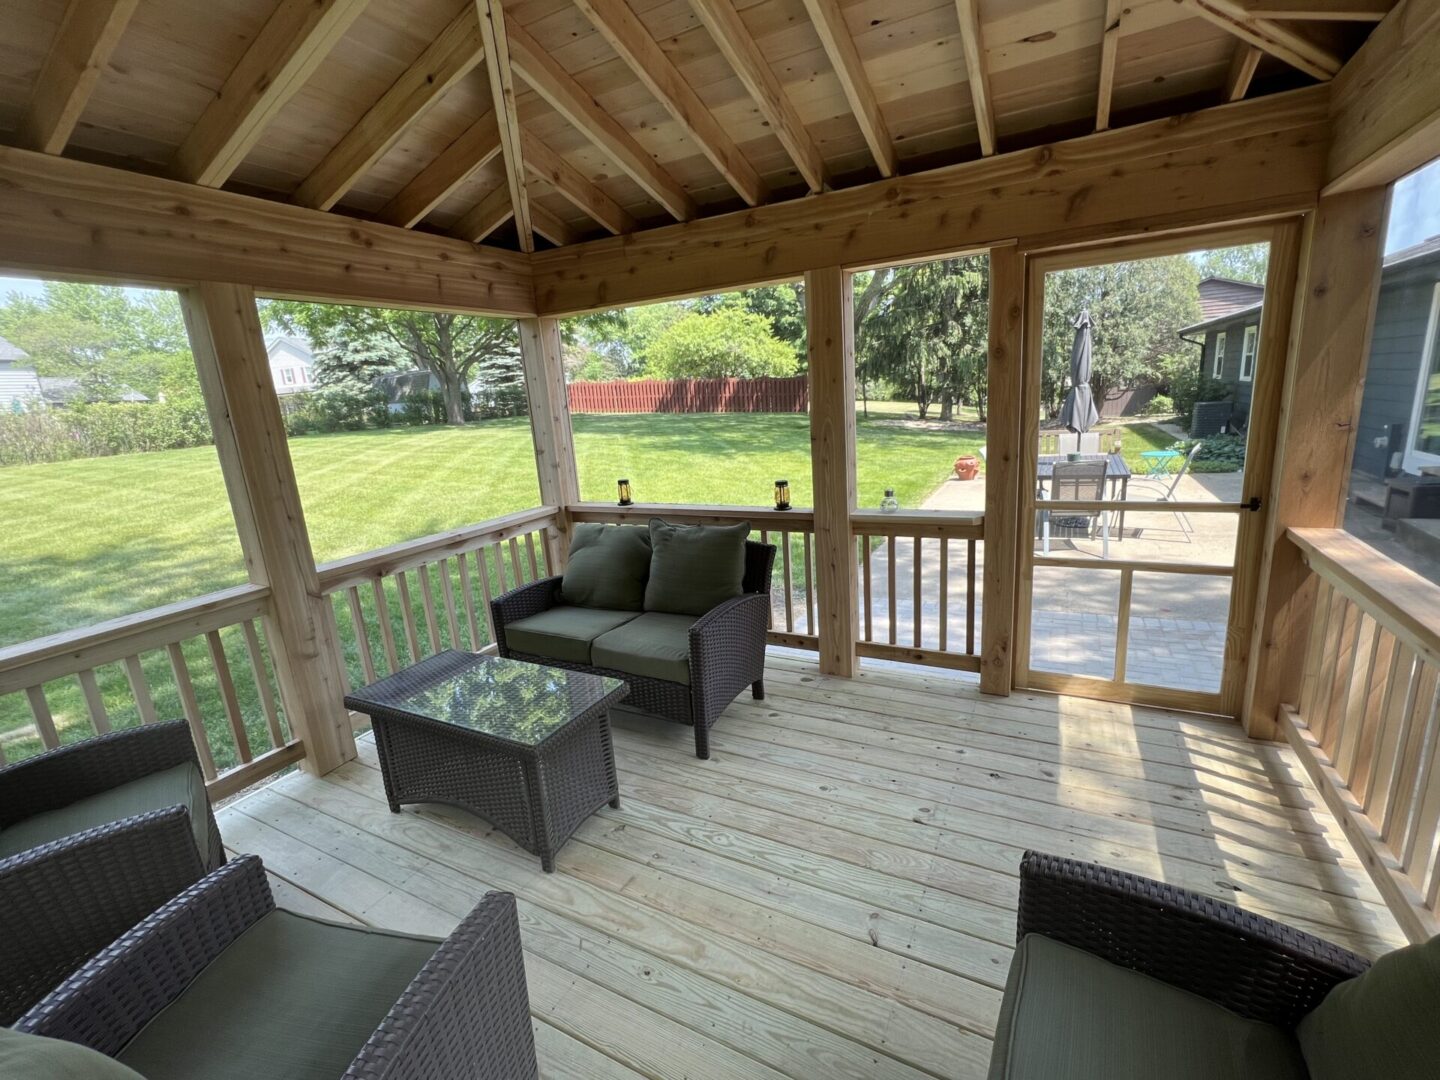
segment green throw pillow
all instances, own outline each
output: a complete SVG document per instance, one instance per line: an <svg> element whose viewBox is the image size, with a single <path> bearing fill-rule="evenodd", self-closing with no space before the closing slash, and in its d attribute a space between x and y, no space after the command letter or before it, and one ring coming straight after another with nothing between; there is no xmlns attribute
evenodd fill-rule
<svg viewBox="0 0 1440 1080"><path fill-rule="evenodd" d="M143 1080L140 1074L112 1058L79 1044L19 1032L0 1026L0 1077L34 1080Z"/></svg>
<svg viewBox="0 0 1440 1080"><path fill-rule="evenodd" d="M560 589L564 602L574 606L613 610L641 611L643 607L651 559L650 531L644 527L587 523L574 526L569 556Z"/></svg>
<svg viewBox="0 0 1440 1080"><path fill-rule="evenodd" d="M645 611L700 616L726 600L741 595L745 564L745 543L751 530L748 523L725 526L689 526L669 524L656 517L649 524L652 554L644 600Z"/></svg>
<svg viewBox="0 0 1440 1080"><path fill-rule="evenodd" d="M1312 1080L1358 1080L1372 1077L1387 1080L1428 1080L1440 1074L1440 962L1440 936L1427 943L1405 947L1379 958L1368 972L1337 985L1299 1025L1296 1033Z"/></svg>

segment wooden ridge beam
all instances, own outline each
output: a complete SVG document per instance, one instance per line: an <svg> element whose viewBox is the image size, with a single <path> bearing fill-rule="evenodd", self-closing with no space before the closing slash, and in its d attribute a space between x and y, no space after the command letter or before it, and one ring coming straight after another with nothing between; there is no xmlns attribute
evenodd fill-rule
<svg viewBox="0 0 1440 1080"><path fill-rule="evenodd" d="M988 66L985 54L977 0L956 0L962 45L982 156L994 155L996 147L995 126L989 82Z"/></svg>
<svg viewBox="0 0 1440 1080"><path fill-rule="evenodd" d="M548 183L580 210L614 234L623 234L634 231L636 223L628 213L578 170L543 143L527 133L522 133L523 159L527 170Z"/></svg>
<svg viewBox="0 0 1440 1080"><path fill-rule="evenodd" d="M365 8L369 0L282 0L174 155L169 171L178 179L211 187L221 187L251 150L273 118L311 76Z"/></svg>
<svg viewBox="0 0 1440 1080"><path fill-rule="evenodd" d="M501 315L535 314L527 259L511 251L475 248L462 242L222 190L6 147L0 151L0 265L9 270L171 285L214 279L246 284L272 296Z"/></svg>
<svg viewBox="0 0 1440 1080"><path fill-rule="evenodd" d="M1343 63L1337 55L1296 32L1272 20L1252 17L1238 0L1179 0L1185 7L1196 15L1226 30L1243 41L1260 49L1321 81L1329 80L1339 72Z"/></svg>
<svg viewBox="0 0 1440 1080"><path fill-rule="evenodd" d="M457 221L450 231L456 237L478 244L513 216L513 209L507 184L500 184L493 189L475 206Z"/></svg>
<svg viewBox="0 0 1440 1080"><path fill-rule="evenodd" d="M1103 131L1109 128L1118 55L1118 49L1124 12L1122 0L1106 0L1105 18L1101 48L1101 60L1096 113L1096 131Z"/></svg>
<svg viewBox="0 0 1440 1080"><path fill-rule="evenodd" d="M576 5L605 40L680 125L729 185L752 207L766 200L765 184L731 138L638 18L625 0L575 0Z"/></svg>
<svg viewBox="0 0 1440 1080"><path fill-rule="evenodd" d="M521 135L515 97L514 77L510 62L506 24L500 0L476 0L482 40L487 57L486 72L499 134L506 184L510 195L520 249L527 253L534 251L533 227L526 184Z"/></svg>
<svg viewBox="0 0 1440 1080"><path fill-rule="evenodd" d="M691 6L753 100L812 192L823 191L827 180L826 166L822 157L787 93L735 8L732 0L690 0Z"/></svg>
<svg viewBox="0 0 1440 1080"><path fill-rule="evenodd" d="M889 128L881 112L872 87L837 0L804 0L806 9L845 94L848 103L883 178L895 176L898 171L898 161Z"/></svg>
<svg viewBox="0 0 1440 1080"><path fill-rule="evenodd" d="M517 24L508 27L512 69L545 101L608 156L662 207L679 221L689 221L698 215L697 207L684 188L664 169L654 159L592 96Z"/></svg>
<svg viewBox="0 0 1440 1080"><path fill-rule="evenodd" d="M478 16L474 5L468 4L298 186L291 200L300 205L323 210L329 210L375 163L423 112L483 60L484 53Z"/></svg>
<svg viewBox="0 0 1440 1080"><path fill-rule="evenodd" d="M1232 102L1242 100L1246 95L1262 55L1262 51L1254 46L1241 42L1237 44L1227 75L1224 93L1224 102Z"/></svg>
<svg viewBox="0 0 1440 1080"><path fill-rule="evenodd" d="M500 154L500 137L495 115L491 112L485 114L458 137L384 206L376 218L384 223L407 228L421 220L466 179Z"/></svg>
<svg viewBox="0 0 1440 1080"><path fill-rule="evenodd" d="M52 154L63 152L102 71L138 5L138 0L70 0L36 81L28 106L18 125L17 142L26 148Z"/></svg>
<svg viewBox="0 0 1440 1080"><path fill-rule="evenodd" d="M588 242L567 251L538 253L531 262L541 314L565 314L790 279L818 266L862 267L989 246L1019 237L1061 242L1292 212L1313 206L1323 164L1328 113L1328 87L1312 87L906 176L698 221ZM1215 173L1216 154L1228 155L1224 176Z"/></svg>

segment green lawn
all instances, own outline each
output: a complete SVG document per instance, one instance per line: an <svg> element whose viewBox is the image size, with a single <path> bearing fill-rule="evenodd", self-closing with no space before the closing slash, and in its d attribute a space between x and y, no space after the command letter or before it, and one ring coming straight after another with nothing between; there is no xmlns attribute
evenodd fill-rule
<svg viewBox="0 0 1440 1080"><path fill-rule="evenodd" d="M214 449L202 448L9 468L0 472L0 520L7 522L0 647L242 583L246 577ZM325 561L536 505L538 495L528 423L519 417L456 428L423 428L307 436L289 444L317 559ZM788 414L723 414L715 415L582 415L574 418L582 498L611 502L617 477L627 476L640 501L765 504L776 478L789 479L795 505L811 503L807 416ZM884 487L895 487L902 506L914 507L944 478L957 454L975 449L984 439L860 420L857 455L861 506L877 506ZM48 687L50 706L67 737L81 737L86 729L78 686L69 681ZM23 694L0 699L0 739L12 760L34 750L34 740L4 735L31 722ZM136 721L121 668L113 664L99 672L102 692L116 727ZM208 724L225 725L202 642L187 650ZM181 715L164 654L149 654L144 663L161 715ZM255 698L238 633L223 636L244 705L253 706ZM265 744L258 718L251 739Z"/></svg>

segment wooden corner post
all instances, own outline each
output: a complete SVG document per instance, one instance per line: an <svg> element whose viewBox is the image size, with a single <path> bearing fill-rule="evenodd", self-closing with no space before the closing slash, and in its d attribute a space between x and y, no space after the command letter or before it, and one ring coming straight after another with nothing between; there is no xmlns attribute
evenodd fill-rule
<svg viewBox="0 0 1440 1080"><path fill-rule="evenodd" d="M550 533L547 548L555 570L563 566L568 547L570 525L567 507L579 501L579 487L567 387L564 375L561 338L558 319L552 318L523 318L518 320L524 376L530 423L535 452L541 503L559 507L558 535Z"/></svg>
<svg viewBox="0 0 1440 1080"><path fill-rule="evenodd" d="M221 465L251 581L271 588L270 614L265 622L287 719L305 747L304 768L321 775L356 757L354 740L343 698L346 686L335 624L321 592L252 290L248 286L202 283L181 291L185 319Z"/></svg>
<svg viewBox="0 0 1440 1080"><path fill-rule="evenodd" d="M857 670L858 600L856 551L849 518L857 504L856 463L854 337L853 307L849 276L838 267L825 267L805 274L805 295L808 331L810 435L818 612L819 662L821 672L849 677Z"/></svg>
<svg viewBox="0 0 1440 1080"><path fill-rule="evenodd" d="M1017 563L1022 501L1018 498L1019 456L1022 398L1024 298L1025 272L1023 256L1014 245L991 248L989 255L989 346L987 384L983 590L980 683L981 692L1008 696L1013 679Z"/></svg>

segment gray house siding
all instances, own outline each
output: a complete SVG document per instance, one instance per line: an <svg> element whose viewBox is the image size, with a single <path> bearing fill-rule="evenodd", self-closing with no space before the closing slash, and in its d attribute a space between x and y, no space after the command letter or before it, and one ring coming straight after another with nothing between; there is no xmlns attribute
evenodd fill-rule
<svg viewBox="0 0 1440 1080"><path fill-rule="evenodd" d="M1259 314L1253 313L1207 331L1200 361L1202 374L1208 378L1214 378L1217 342L1221 333L1226 335L1224 355L1221 361L1219 380L1225 384L1232 394L1236 412L1248 415L1253 389L1253 364L1250 380L1242 380L1240 376L1246 326L1259 326Z"/></svg>
<svg viewBox="0 0 1440 1080"><path fill-rule="evenodd" d="M1392 454L1403 451L1411 436L1410 427L1436 280L1440 280L1440 259L1430 259L1417 266L1399 268L1383 280L1380 289L1358 427L1353 469L1371 476L1382 477ZM1398 445L1376 447L1376 439L1383 439L1396 423L1403 429Z"/></svg>

